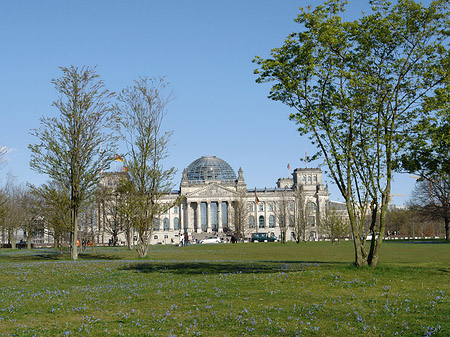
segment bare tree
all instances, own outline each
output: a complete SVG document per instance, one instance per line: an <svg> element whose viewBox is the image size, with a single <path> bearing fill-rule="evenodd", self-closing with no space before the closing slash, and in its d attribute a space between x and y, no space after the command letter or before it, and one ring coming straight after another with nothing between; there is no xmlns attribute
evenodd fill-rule
<svg viewBox="0 0 450 337"><path fill-rule="evenodd" d="M240 241L244 239L248 233L248 220L249 216L248 207L248 203L246 197L246 191L241 189L237 194L232 204L232 217L234 224L234 232L233 234L236 240L236 241Z"/></svg>
<svg viewBox="0 0 450 337"><path fill-rule="evenodd" d="M410 208L415 209L423 222L429 220L435 220L440 219L444 220L445 232L446 241L450 240L450 181L442 179L443 180L426 180L418 181L413 192L413 197L410 201Z"/></svg>
<svg viewBox="0 0 450 337"><path fill-rule="evenodd" d="M294 225L294 229L296 236L296 241L298 244L301 240L306 241L306 233L307 221L308 217L307 213L305 197L303 191L297 187L294 192L294 201L295 199L294 208L294 214L295 218Z"/></svg>
<svg viewBox="0 0 450 337"><path fill-rule="evenodd" d="M162 214L179 202L179 200L169 203L161 203L161 197L170 192L173 186L172 180L176 172L175 168L164 169L163 162L168 156L168 145L172 132L164 132L162 123L166 114L166 106L171 98L170 94L166 95L167 84L163 78L155 79L142 78L136 81L133 86L125 88L118 97L119 103L116 107L116 111L121 119L121 135L126 144L128 150L124 162L128 170L129 180L125 182L123 188L128 196L128 207L133 210L132 224L138 235L138 242L137 251L140 257L146 257L153 229L153 222Z"/></svg>
<svg viewBox="0 0 450 337"><path fill-rule="evenodd" d="M286 235L289 227L294 227L294 223L295 217L293 220L294 212L294 205L293 201L288 195L288 191L284 190L280 192L281 194L279 199L274 205L274 213L278 223L280 229L281 239L281 243L285 244L287 240Z"/></svg>
<svg viewBox="0 0 450 337"><path fill-rule="evenodd" d="M41 117L41 128L32 130L31 134L35 136L39 142L33 145L29 145L32 155L30 165L32 169L40 173L46 174L52 179L64 185L70 191L71 209L71 237L72 245L71 256L75 261L78 255L77 250L77 238L79 211L84 201L91 195L98 182L102 165L107 167L114 158L116 138L111 130L115 128L116 120L112 113L109 103L112 94L107 90L94 69L87 67L79 68L72 66L68 68L61 67L63 74L60 78L51 80L60 97L53 104L59 111L59 117Z"/></svg>

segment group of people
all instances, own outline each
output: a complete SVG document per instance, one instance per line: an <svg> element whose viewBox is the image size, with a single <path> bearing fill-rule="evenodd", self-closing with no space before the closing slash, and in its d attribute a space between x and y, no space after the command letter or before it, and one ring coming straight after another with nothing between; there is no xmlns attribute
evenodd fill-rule
<svg viewBox="0 0 450 337"><path fill-rule="evenodd" d="M179 234L180 242L179 246L184 247L182 246L187 246L189 242L189 237L188 233L181 233Z"/></svg>

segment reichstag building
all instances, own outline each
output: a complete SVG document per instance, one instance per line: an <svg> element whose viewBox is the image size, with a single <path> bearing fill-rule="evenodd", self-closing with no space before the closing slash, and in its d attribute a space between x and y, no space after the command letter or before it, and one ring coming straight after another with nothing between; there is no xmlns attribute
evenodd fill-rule
<svg viewBox="0 0 450 337"><path fill-rule="evenodd" d="M238 170L237 175L231 166L225 161L214 156L204 156L193 161L183 172L179 190L165 196L161 202L169 202L180 196L184 197L180 206L175 206L155 221L152 239L152 244L159 244L178 243L181 235L187 233L189 240L198 240L208 236L218 236L228 241L238 222L242 223L245 238L250 238L252 233L266 233L280 238L285 235L286 240L317 240L321 234L318 228L319 220L324 211L327 204L329 195L327 187L322 184L322 171L318 168L297 168L292 173L292 177L286 178L279 178L275 187L269 188L247 189L242 168ZM304 217L303 226L298 226L295 222L300 221L299 214ZM244 217L239 211L244 203Z"/></svg>

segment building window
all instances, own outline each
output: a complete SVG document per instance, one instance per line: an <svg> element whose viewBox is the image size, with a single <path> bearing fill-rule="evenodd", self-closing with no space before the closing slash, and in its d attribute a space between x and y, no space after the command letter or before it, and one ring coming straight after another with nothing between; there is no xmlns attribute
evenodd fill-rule
<svg viewBox="0 0 450 337"><path fill-rule="evenodd" d="M290 227L294 227L295 223L295 219L294 215L290 215L289 218L289 223Z"/></svg>
<svg viewBox="0 0 450 337"><path fill-rule="evenodd" d="M250 203L249 206L249 212L253 212L253 203Z"/></svg>
<svg viewBox="0 0 450 337"><path fill-rule="evenodd" d="M168 218L164 218L163 223L163 227L164 231L168 231L169 229L169 220Z"/></svg>
<svg viewBox="0 0 450 337"><path fill-rule="evenodd" d="M264 228L265 226L265 221L264 216L260 215L262 216L259 216L259 228Z"/></svg>
<svg viewBox="0 0 450 337"><path fill-rule="evenodd" d="M173 221L174 229L175 230L180 230L179 222L179 218L177 217L175 217Z"/></svg>
<svg viewBox="0 0 450 337"><path fill-rule="evenodd" d="M164 239L168 239L168 235L164 235Z"/></svg>
<svg viewBox="0 0 450 337"><path fill-rule="evenodd" d="M306 183L306 179L305 176L302 176L302 183L305 184Z"/></svg>
<svg viewBox="0 0 450 337"><path fill-rule="evenodd" d="M178 214L178 208L176 205L173 210L174 215L175 214Z"/></svg>
<svg viewBox="0 0 450 337"><path fill-rule="evenodd" d="M308 216L307 221L308 226L313 227L315 226L315 216Z"/></svg>
<svg viewBox="0 0 450 337"><path fill-rule="evenodd" d="M311 176L308 176L308 183L311 184Z"/></svg>
<svg viewBox="0 0 450 337"><path fill-rule="evenodd" d="M275 219L273 215L270 215L269 218L269 228L274 228L275 226Z"/></svg>
<svg viewBox="0 0 450 337"><path fill-rule="evenodd" d="M264 211L264 207L262 203L260 203L259 206L259 211Z"/></svg>
<svg viewBox="0 0 450 337"><path fill-rule="evenodd" d="M317 183L317 176L314 176L313 178L313 182L316 183Z"/></svg>
<svg viewBox="0 0 450 337"><path fill-rule="evenodd" d="M153 223L153 227L155 231L159 231L160 224L159 223L159 219L154 219Z"/></svg>
<svg viewBox="0 0 450 337"><path fill-rule="evenodd" d="M255 220L253 216L249 216L249 221L248 219L249 223L249 228L254 228L255 226Z"/></svg>
<svg viewBox="0 0 450 337"><path fill-rule="evenodd" d="M158 239L158 235L154 235L154 240L157 240Z"/></svg>
<svg viewBox="0 0 450 337"><path fill-rule="evenodd" d="M293 203L289 203L289 209L290 211L294 211L294 204Z"/></svg>
<svg viewBox="0 0 450 337"><path fill-rule="evenodd" d="M306 206L308 214L314 214L316 211L316 207L315 203L311 202L308 202Z"/></svg>
<svg viewBox="0 0 450 337"><path fill-rule="evenodd" d="M269 211L273 211L274 209L274 207L272 203L269 203Z"/></svg>

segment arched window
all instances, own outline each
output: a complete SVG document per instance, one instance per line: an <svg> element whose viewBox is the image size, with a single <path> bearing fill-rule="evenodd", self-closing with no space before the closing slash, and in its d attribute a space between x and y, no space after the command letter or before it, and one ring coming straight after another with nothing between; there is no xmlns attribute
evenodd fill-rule
<svg viewBox="0 0 450 337"><path fill-rule="evenodd" d="M255 226L255 221L254 216L249 216L249 220L248 218L249 224L249 228L254 228Z"/></svg>
<svg viewBox="0 0 450 337"><path fill-rule="evenodd" d="M155 218L153 222L153 228L155 231L159 231L160 223L159 224L159 219L157 219Z"/></svg>
<svg viewBox="0 0 450 337"><path fill-rule="evenodd" d="M180 229L179 222L179 218L177 217L175 217L173 221L173 226L174 230L178 230Z"/></svg>
<svg viewBox="0 0 450 337"><path fill-rule="evenodd" d="M265 221L264 216L260 215L262 216L259 216L259 228L264 228L265 226Z"/></svg>
<svg viewBox="0 0 450 337"><path fill-rule="evenodd" d="M168 218L164 218L163 223L163 229L164 231L168 231L169 229L169 220Z"/></svg>
<svg viewBox="0 0 450 337"><path fill-rule="evenodd" d="M312 202L308 202L306 206L308 214L314 214L316 211L316 204Z"/></svg>
<svg viewBox="0 0 450 337"><path fill-rule="evenodd" d="M274 228L275 226L275 219L273 215L270 215L269 218L269 228Z"/></svg>
<svg viewBox="0 0 450 337"><path fill-rule="evenodd" d="M311 181L311 176L308 176L308 182L310 185Z"/></svg>
<svg viewBox="0 0 450 337"><path fill-rule="evenodd" d="M316 183L317 183L317 176L314 176L313 178L313 182Z"/></svg>
<svg viewBox="0 0 450 337"><path fill-rule="evenodd" d="M302 183L305 184L306 183L306 179L305 176L302 176Z"/></svg>

